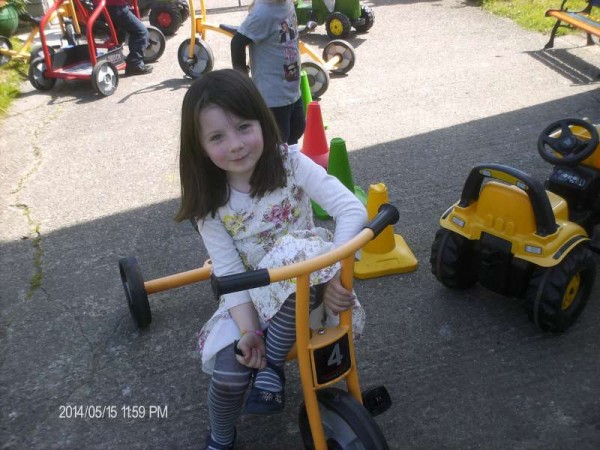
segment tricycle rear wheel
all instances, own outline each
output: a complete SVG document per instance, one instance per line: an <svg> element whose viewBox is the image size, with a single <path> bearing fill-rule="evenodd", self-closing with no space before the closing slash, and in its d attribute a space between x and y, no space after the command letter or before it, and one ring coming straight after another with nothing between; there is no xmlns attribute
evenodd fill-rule
<svg viewBox="0 0 600 450"><path fill-rule="evenodd" d="M149 302L140 268L135 257L126 257L119 260L119 266L122 284L124 289L129 309L132 316L139 328L147 328L151 322L152 318Z"/></svg>
<svg viewBox="0 0 600 450"><path fill-rule="evenodd" d="M118 71L115 65L106 60L102 60L95 65L92 72L91 80L94 90L102 96L111 96L116 90L119 83L119 78Z"/></svg>
<svg viewBox="0 0 600 450"><path fill-rule="evenodd" d="M28 73L28 77L30 82L34 88L44 91L51 90L54 86L56 82L56 78L51 78L44 76L47 69L46 63L44 57L38 57L33 60L30 64Z"/></svg>

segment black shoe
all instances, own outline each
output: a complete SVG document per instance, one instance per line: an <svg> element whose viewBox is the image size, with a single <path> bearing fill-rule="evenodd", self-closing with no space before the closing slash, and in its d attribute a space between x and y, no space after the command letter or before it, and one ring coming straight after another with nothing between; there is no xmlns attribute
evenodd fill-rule
<svg viewBox="0 0 600 450"><path fill-rule="evenodd" d="M139 66L133 67L127 66L125 72L126 75L142 75L151 73L153 71L153 67L150 65L141 65L143 66Z"/></svg>
<svg viewBox="0 0 600 450"><path fill-rule="evenodd" d="M247 398L244 410L244 414L251 414L264 415L275 414L283 411L285 406L285 376L283 370L268 362L267 361L267 366L275 372L279 377L281 382L282 388L281 392L273 392L258 388L254 384L257 378L255 378L249 394Z"/></svg>

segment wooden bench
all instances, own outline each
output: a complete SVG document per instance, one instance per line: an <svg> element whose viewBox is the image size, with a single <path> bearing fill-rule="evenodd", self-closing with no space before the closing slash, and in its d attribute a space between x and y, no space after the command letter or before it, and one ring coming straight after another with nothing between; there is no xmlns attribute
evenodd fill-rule
<svg viewBox="0 0 600 450"><path fill-rule="evenodd" d="M546 11L545 15L549 17L555 17L557 20L552 30L550 38L544 49L552 48L554 44L554 39L557 31L562 21L567 25L561 25L580 29L586 32L587 36L587 45L593 45L592 35L600 38L600 22L594 20L590 17L590 13L593 7L600 7L600 0L589 0L587 5L582 11L570 11L564 7L568 0L563 0L559 10L553 9Z"/></svg>

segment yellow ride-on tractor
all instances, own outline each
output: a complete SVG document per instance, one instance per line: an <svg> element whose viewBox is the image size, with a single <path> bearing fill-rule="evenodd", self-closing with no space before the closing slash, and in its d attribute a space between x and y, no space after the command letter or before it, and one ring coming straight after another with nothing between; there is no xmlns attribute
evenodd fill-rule
<svg viewBox="0 0 600 450"><path fill-rule="evenodd" d="M454 289L467 289L478 282L483 286L502 295L525 299L525 308L530 320L542 331L563 332L573 325L583 310L590 296L596 273L596 266L589 248L590 240L584 228L569 219L569 207L564 198L545 189L541 182L521 171L503 165L485 164L474 167L467 178L459 201L450 207L441 217L439 229L432 245L430 260L432 273L445 286ZM595 147L599 144L597 139L589 142Z"/></svg>

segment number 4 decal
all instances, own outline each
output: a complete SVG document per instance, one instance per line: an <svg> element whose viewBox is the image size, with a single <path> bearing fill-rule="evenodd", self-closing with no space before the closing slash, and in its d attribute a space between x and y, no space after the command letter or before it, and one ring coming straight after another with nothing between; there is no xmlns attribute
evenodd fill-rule
<svg viewBox="0 0 600 450"><path fill-rule="evenodd" d="M334 347L332 352L328 360L328 365L331 366L336 365L334 366L339 366L342 364L343 356L340 350L340 345L338 342Z"/></svg>

